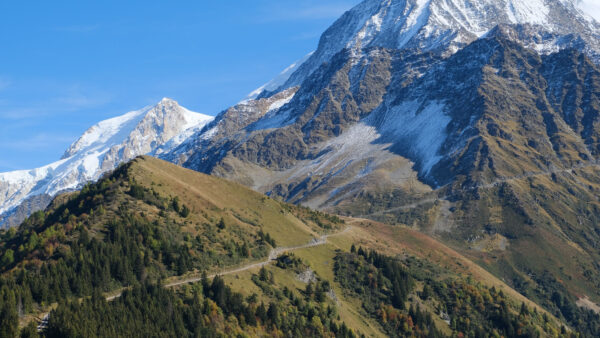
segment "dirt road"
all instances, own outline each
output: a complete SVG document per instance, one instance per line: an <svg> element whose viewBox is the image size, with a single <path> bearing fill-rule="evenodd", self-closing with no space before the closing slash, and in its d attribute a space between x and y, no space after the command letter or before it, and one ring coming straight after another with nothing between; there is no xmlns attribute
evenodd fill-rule
<svg viewBox="0 0 600 338"><path fill-rule="evenodd" d="M351 230L352 226L348 226L343 230L336 233L321 236L312 240L308 243L303 245L291 247L283 247L272 249L267 259L263 261L249 264L241 267L223 271L206 276L209 278L213 278L217 276L229 275L265 266L276 260L282 254L302 249L314 247L326 244L328 238L341 235ZM167 288L197 282L202 280L202 277L192 277L163 285ZM38 326L38 331L42 331L47 325L50 313L49 312L41 315L42 320ZM111 301L122 296L122 291L120 293L105 297L107 301Z"/></svg>
<svg viewBox="0 0 600 338"><path fill-rule="evenodd" d="M309 243L303 245L291 247L286 247L276 248L271 251L267 259L261 262L252 263L238 268L227 270L207 276L209 278L213 278L218 275L219 276L234 274L253 269L262 267L276 260L281 255L287 252L323 245L327 243L327 239L331 237L341 235L351 230L351 226L348 226L342 231L335 233L321 236L320 238L311 240ZM165 287L171 287L186 284L197 282L202 280L202 277L192 277L179 281L166 284Z"/></svg>

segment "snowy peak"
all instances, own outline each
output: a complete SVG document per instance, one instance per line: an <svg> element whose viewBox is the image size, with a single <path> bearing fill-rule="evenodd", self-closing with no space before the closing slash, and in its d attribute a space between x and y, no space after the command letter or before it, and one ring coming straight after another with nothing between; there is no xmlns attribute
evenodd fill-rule
<svg viewBox="0 0 600 338"><path fill-rule="evenodd" d="M258 88L249 94L241 103L256 99L264 93L274 92L281 86L286 83L290 76L303 64L311 57L314 52L311 52L305 56L301 59L292 64L285 69L276 77L262 86Z"/></svg>
<svg viewBox="0 0 600 338"><path fill-rule="evenodd" d="M370 47L380 47L398 49L406 47L419 47L425 50L433 50L455 44L465 44L481 36L496 26L504 24L521 25L536 25L547 32L582 33L586 30L597 31L595 24L581 14L572 0L367 0L344 15L355 19L342 18L332 27L333 31L342 28L351 33L348 40L329 41L330 34L324 34L324 43L338 46L337 51L342 48L359 49Z"/></svg>
<svg viewBox="0 0 600 338"><path fill-rule="evenodd" d="M37 169L0 173L0 215L19 205L23 200L42 194L53 196L59 192L77 188L86 182L96 180L104 173L113 169L120 164L141 155L168 151L179 145L186 138L212 120L213 117L189 111L173 100L165 98L156 104L100 122L90 128L75 142L67 150L61 160Z"/></svg>
<svg viewBox="0 0 600 338"><path fill-rule="evenodd" d="M71 145L61 159L66 159L76 154L121 143L127 140L134 142L139 141L158 138L157 142L162 144L174 137L180 132L212 119L212 117L190 111L182 107L175 100L164 98L154 106L148 106L142 109L130 112L120 116L102 121L88 129L76 142ZM141 148L149 148L151 144L146 144ZM154 130L154 135L147 134ZM150 149L140 149L140 151L146 150L150 151Z"/></svg>
<svg viewBox="0 0 600 338"><path fill-rule="evenodd" d="M115 143L110 141L115 137L114 141L118 141L120 132L128 133L135 128L135 127L145 115L150 108L145 108L141 110L129 112L124 115L102 121L86 130L80 138L68 148L62 158L63 159L69 158L77 153L97 146L101 146L107 143Z"/></svg>
<svg viewBox="0 0 600 338"><path fill-rule="evenodd" d="M291 76L283 88L287 88L298 85L324 63L329 61L336 54L345 49L349 50L358 58L372 48L400 49L417 53L431 52L444 56L449 56L487 33L498 25L511 25L534 26L536 34L542 36L551 35L553 39L546 38L541 41L528 37L529 47L545 53L554 52L558 49L571 46L560 39L566 36L579 37L587 44L585 53L593 59L600 60L600 45L596 37L600 34L600 27L597 22L582 13L578 8L575 0L366 0L347 12L322 35L317 51Z"/></svg>

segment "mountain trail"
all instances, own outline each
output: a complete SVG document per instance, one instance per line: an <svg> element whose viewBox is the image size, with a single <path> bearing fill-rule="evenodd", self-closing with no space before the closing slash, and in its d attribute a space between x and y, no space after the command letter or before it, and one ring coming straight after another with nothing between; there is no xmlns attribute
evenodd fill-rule
<svg viewBox="0 0 600 338"><path fill-rule="evenodd" d="M344 230L334 233L321 236L321 237L312 239L309 243L302 245L291 247L283 247L272 249L267 259L263 261L249 264L238 268L227 270L209 275L206 277L210 279L220 276L233 274L265 266L276 260L281 255L287 252L324 245L327 243L327 239L331 237L343 235L351 230L353 226L347 226ZM164 285L165 288L169 288L181 285L193 283L200 281L204 278L201 277L192 277ZM47 327L50 315L50 311L39 316L42 318L37 328L39 333ZM117 298L121 297L123 289L124 290L128 288L123 288L119 293L105 297L107 301L112 301Z"/></svg>
<svg viewBox="0 0 600 338"><path fill-rule="evenodd" d="M272 249L268 257L265 261L249 264L241 267L213 274L206 276L209 278L213 278L217 276L221 276L233 274L265 266L274 261L280 256L285 253L307 248L315 247L326 244L328 238L341 235L351 230L352 226L348 226L343 230L336 233L324 235L318 238L314 238L308 243L303 245L291 247L283 247ZM192 277L194 278L189 278L175 282L170 283L165 285L165 287L170 287L197 282L202 280L202 277Z"/></svg>

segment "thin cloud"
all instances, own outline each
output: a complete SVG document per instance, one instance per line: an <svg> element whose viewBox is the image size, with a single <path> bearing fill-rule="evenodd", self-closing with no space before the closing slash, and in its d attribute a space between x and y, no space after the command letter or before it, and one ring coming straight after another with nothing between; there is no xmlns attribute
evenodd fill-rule
<svg viewBox="0 0 600 338"><path fill-rule="evenodd" d="M63 133L59 134L55 134L43 132L35 135L27 139L5 141L0 144L0 148L16 151L28 151L44 149L51 149L53 150L58 146L64 145L66 143L70 143L77 139L74 135L65 136Z"/></svg>
<svg viewBox="0 0 600 338"><path fill-rule="evenodd" d="M0 119L11 120L20 120L33 118L48 114L48 110L40 107L21 107L19 108L14 108L4 109L0 110Z"/></svg>
<svg viewBox="0 0 600 338"><path fill-rule="evenodd" d="M57 104L63 106L67 109L71 111L86 108L98 106L109 102L108 96L104 95L96 96L92 96L80 94L74 93L76 94L65 96L59 97L54 100Z"/></svg>
<svg viewBox="0 0 600 338"><path fill-rule="evenodd" d="M85 88L80 85L63 86L58 92L52 94L56 96L34 102L28 102L25 107L22 102L13 103L7 100L0 101L0 119L13 120L20 120L53 115L59 115L71 113L77 111L101 106L110 102L112 98L110 94L97 90Z"/></svg>
<svg viewBox="0 0 600 338"><path fill-rule="evenodd" d="M288 19L321 19L336 18L340 16L352 6L345 4L335 4L333 5L322 5L303 9L296 11L286 13Z"/></svg>

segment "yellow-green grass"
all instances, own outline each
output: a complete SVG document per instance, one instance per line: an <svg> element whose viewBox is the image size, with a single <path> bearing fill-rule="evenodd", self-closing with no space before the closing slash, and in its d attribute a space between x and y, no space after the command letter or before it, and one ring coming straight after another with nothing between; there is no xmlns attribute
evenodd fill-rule
<svg viewBox="0 0 600 338"><path fill-rule="evenodd" d="M313 225L309 225L296 217L280 202L249 189L239 184L186 169L164 161L145 156L137 159L130 169L137 183L148 188L152 188L162 196L179 197L182 203L188 206L193 211L188 220L190 224L217 220L222 217L226 223L233 223L246 227L254 227L240 219L248 219L260 226L275 239L278 245L285 246L303 245L316 235L317 227Z"/></svg>
<svg viewBox="0 0 600 338"><path fill-rule="evenodd" d="M370 337L383 337L385 336L378 324L362 312L361 304L359 300L345 297L339 284L334 282L333 269L333 259L335 256L337 247L330 244L298 250L294 251L294 255L301 258L319 277L330 282L338 300L337 303L330 299L326 300L330 305L336 307L341 320L347 325L355 331ZM259 296L259 300L266 303L273 300L263 294L261 290L254 283L251 279L252 275L258 273L258 269L254 269L230 275L224 276L225 282L234 290L248 296L255 293ZM272 264L265 267L273 276L275 284L282 287L286 286L291 290L298 293L306 288L306 284L297 279L296 273L291 270L281 269ZM328 265L323 263L328 261Z"/></svg>
<svg viewBox="0 0 600 338"><path fill-rule="evenodd" d="M303 245L325 231L309 219L310 211L277 201L235 183L182 168L151 157L141 157L129 165L129 175L136 183L165 197L177 198L192 211L188 217L182 217L171 211L169 215L184 231L193 234L199 231L198 224L213 223L223 218L228 227L220 233L225 239L229 232L240 230L247 233L255 233L259 227L271 235L280 247L289 247ZM383 336L381 326L364 313L360 301L346 296L334 277L333 266L337 250L348 251L353 244L389 255L411 255L428 261L446 271L444 275L460 278L470 277L486 286L503 290L517 304L523 302L542 311L540 307L521 295L468 258L447 246L426 235L404 227L387 225L363 219L345 218L346 224L351 227L348 231L329 237L326 245L297 250L293 253L310 266L322 279L330 281L333 289L339 301L336 305L342 321L355 330L368 336ZM258 268L224 276L227 284L246 295L257 294L264 300L269 300L251 280L252 274L258 273ZM302 289L306 286L296 278L295 273L268 264L267 269L272 272L276 283L294 290ZM144 212L146 218L159 217L159 209L124 194L119 197L140 208L137 212ZM235 264L241 266L253 263L251 258ZM437 324L441 330L448 330L444 322ZM232 268L224 266L209 272L218 273L217 269L228 270ZM423 303L424 307L432 308L432 304ZM182 279L181 275L172 279Z"/></svg>

